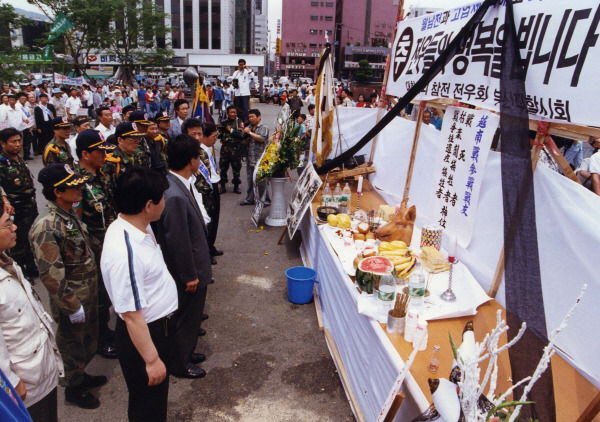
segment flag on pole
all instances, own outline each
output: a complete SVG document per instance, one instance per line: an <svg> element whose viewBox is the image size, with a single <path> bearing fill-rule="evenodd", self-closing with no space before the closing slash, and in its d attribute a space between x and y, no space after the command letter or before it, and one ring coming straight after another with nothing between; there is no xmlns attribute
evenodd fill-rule
<svg viewBox="0 0 600 422"><path fill-rule="evenodd" d="M197 118L203 122L210 122L214 123L213 119L210 112L208 95L204 87L199 78L198 77L196 84L196 88L195 97L193 102L192 117Z"/></svg>
<svg viewBox="0 0 600 422"><path fill-rule="evenodd" d="M321 166L333 149L332 142L333 135L332 131L334 114L335 100L332 59L330 54L326 54L326 48L321 55L321 60L326 60L322 65L322 71L318 77L316 90L315 115L313 126L310 157L309 158L309 163L312 158L312 154L315 153L317 166Z"/></svg>
<svg viewBox="0 0 600 422"><path fill-rule="evenodd" d="M46 60L51 60L51 42L58 37L66 32L73 27L73 23L65 16L63 12L59 12L56 16L56 18L51 28L50 33L48 39L48 43L46 46L43 57Z"/></svg>

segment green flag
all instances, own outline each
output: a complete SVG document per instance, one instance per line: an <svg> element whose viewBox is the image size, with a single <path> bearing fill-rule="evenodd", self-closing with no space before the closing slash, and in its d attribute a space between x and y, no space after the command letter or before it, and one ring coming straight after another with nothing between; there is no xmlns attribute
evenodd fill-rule
<svg viewBox="0 0 600 422"><path fill-rule="evenodd" d="M50 42L73 27L72 22L61 12L59 12L50 31L50 34L48 40L49 43L46 46L43 56L43 60L51 60L51 47Z"/></svg>

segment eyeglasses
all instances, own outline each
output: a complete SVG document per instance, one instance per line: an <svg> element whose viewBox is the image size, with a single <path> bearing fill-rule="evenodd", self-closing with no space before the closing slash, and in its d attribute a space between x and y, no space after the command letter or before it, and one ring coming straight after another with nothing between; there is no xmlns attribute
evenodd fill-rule
<svg viewBox="0 0 600 422"><path fill-rule="evenodd" d="M4 229L8 229L9 231L13 230L13 227L16 227L13 220L15 219L13 218L15 217L11 216L4 225L0 226L0 230Z"/></svg>

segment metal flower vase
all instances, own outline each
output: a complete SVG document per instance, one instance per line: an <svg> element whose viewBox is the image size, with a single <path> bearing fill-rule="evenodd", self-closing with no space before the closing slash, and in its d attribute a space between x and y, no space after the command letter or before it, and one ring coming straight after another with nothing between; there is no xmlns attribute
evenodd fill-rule
<svg viewBox="0 0 600 422"><path fill-rule="evenodd" d="M269 183L271 191L271 203L269 216L266 218L265 223L270 226L285 226L287 223L287 201L284 194L285 185L287 178L285 177L269 178Z"/></svg>

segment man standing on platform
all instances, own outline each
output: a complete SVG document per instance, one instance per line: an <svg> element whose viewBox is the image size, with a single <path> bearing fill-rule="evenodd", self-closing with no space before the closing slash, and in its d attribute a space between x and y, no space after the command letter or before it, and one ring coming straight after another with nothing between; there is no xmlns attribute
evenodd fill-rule
<svg viewBox="0 0 600 422"><path fill-rule="evenodd" d="M200 164L200 146L197 140L188 135L181 134L168 144L169 166L171 170L167 176L169 187L165 193L165 208L156 227L157 239L164 253L165 262L176 283L178 291L179 305L171 362L171 369L175 376L187 378L200 378L206 375L205 371L196 365L204 361L206 356L194 352L196 345L207 292L207 287L212 277L209 248L207 241L207 230L202 210L202 198L193 185L194 176L197 172Z"/></svg>
<svg viewBox="0 0 600 422"><path fill-rule="evenodd" d="M253 175L255 167L258 163L268 141L269 133L268 127L261 122L261 113L257 108L249 111L250 126L245 128L243 132L249 136L248 152L246 165L247 171L248 188L246 199L239 205L253 205L255 201ZM262 195L265 189L264 182L258 186L259 195ZM266 201L265 205L270 205L270 201Z"/></svg>
<svg viewBox="0 0 600 422"><path fill-rule="evenodd" d="M290 117L294 119L295 119L300 115L302 106L303 106L303 102L302 100L298 95L298 93L296 89L292 89L290 93L290 97L287 102L288 102L290 109Z"/></svg>
<svg viewBox="0 0 600 422"><path fill-rule="evenodd" d="M93 240L88 234L86 226L77 217L72 207L82 199L82 188L88 178L75 173L67 164L54 163L41 170L38 179L42 185L44 197L48 200L47 208L34 224L30 235L42 282L48 291L53 317L58 324L56 334L57 344L64 362L65 376L60 385L65 385L65 400L87 409L97 408L101 402L88 390L106 384L107 380L106 376L91 376L85 373L85 369L95 355L98 340L97 301L97 269L91 244Z"/></svg>
<svg viewBox="0 0 600 422"><path fill-rule="evenodd" d="M53 163L61 163L68 164L72 169L74 162L73 157L71 153L70 148L66 141L70 137L71 131L71 122L65 117L57 117L52 122L54 133L54 137L46 147L43 154L43 163L45 167Z"/></svg>
<svg viewBox="0 0 600 422"><path fill-rule="evenodd" d="M241 183L240 174L242 166L243 146L243 142L244 136L242 131L244 128L244 123L237 116L237 109L234 105L227 108L227 120L223 121L220 126L221 130L220 134L222 146L220 152L219 165L221 178L220 183L221 185L220 194L226 193L226 185L228 181L227 173L231 164L233 177L232 182L234 186L233 193L241 194L239 187Z"/></svg>
<svg viewBox="0 0 600 422"><path fill-rule="evenodd" d="M178 307L177 289L174 281L165 264L162 253L149 223L159 220L165 206L164 193L169 185L164 176L148 168L135 167L125 173L119 181L116 194L118 217L108 229L105 238L106 247L101 259L102 272L108 293L118 315L115 332L115 340L121 368L129 393L128 420L132 422L167 421L169 378L165 364L169 365L175 327L174 315Z"/></svg>
<svg viewBox="0 0 600 422"><path fill-rule="evenodd" d="M8 128L0 131L0 145L2 149L0 156L0 185L4 190L11 204L14 208L14 221L17 226L16 246L10 251L10 255L22 268L25 276L33 283L33 278L39 275L34 259L28 235L31 228L38 214L33 177L25 162L20 155L22 151L22 139L20 134L15 128Z"/></svg>
<svg viewBox="0 0 600 422"><path fill-rule="evenodd" d="M83 190L83 198L76 207L76 211L82 220L87 226L90 236L94 237L97 242L92 242L97 267L99 268L102 251L102 246L107 228L117 217L112 205L111 193L108 189L106 178L101 171L107 152L112 151L117 147L104 141L96 130L88 129L79 134L76 141L77 147L76 154L80 158L75 172L88 178ZM99 273L98 282L98 311L99 333L97 354L109 359L116 359L117 355L114 345L114 334L108 325L110 318L110 308L111 304L102 278Z"/></svg>
<svg viewBox="0 0 600 422"><path fill-rule="evenodd" d="M248 118L249 102L251 93L250 90L250 80L254 73L246 64L245 59L238 59L238 69L232 74L234 89L234 104L239 110L240 117L244 122Z"/></svg>

